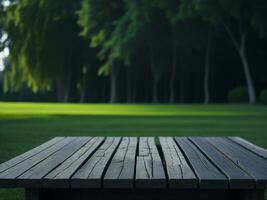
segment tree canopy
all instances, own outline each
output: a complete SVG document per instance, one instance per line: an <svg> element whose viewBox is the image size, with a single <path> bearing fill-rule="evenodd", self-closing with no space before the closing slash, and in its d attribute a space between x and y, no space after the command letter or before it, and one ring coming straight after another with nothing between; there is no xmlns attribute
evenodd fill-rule
<svg viewBox="0 0 267 200"><path fill-rule="evenodd" d="M266 71L265 53L267 48L265 38L267 31L267 3L263 0L250 1L246 0L176 0L172 1L160 0L70 0L66 1L60 0L13 0L6 6L0 5L0 38L4 33L8 36L6 41L0 44L0 49L9 48L10 54L7 60L3 78L5 91L17 91L28 86L33 92L56 92L58 101L66 102L70 101L113 102L202 102L215 102L226 101L227 93L232 89L242 86L247 88L249 103L256 103L260 91L266 87L267 79L261 74Z"/></svg>

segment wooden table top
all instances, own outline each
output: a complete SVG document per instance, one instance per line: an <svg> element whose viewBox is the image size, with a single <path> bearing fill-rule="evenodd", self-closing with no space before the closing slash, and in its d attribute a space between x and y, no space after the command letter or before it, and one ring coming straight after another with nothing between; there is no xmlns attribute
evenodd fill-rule
<svg viewBox="0 0 267 200"><path fill-rule="evenodd" d="M267 150L254 145L238 137L139 137L56 137L41 145L0 165L0 187L45 188L164 188L191 189L195 188L212 189L244 189L267 188Z"/></svg>

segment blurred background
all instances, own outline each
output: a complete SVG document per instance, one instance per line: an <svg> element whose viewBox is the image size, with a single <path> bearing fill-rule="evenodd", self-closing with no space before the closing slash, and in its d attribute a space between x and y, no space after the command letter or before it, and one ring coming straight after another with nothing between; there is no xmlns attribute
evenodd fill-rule
<svg viewBox="0 0 267 200"><path fill-rule="evenodd" d="M47 0L0 0L0 163L1 163L56 136L214 136L239 136L267 149L267 0L261 0ZM9 200L24 200L24 191L19 189L13 190L0 189L0 199Z"/></svg>
<svg viewBox="0 0 267 200"><path fill-rule="evenodd" d="M266 32L267 28L267 2L263 0L234 0L176 0L172 1L160 0L115 0L111 1L103 0L1 0L0 41L0 101L38 101L61 102L88 102L103 103L107 102L184 103L220 103L224 102L259 103L267 103L267 60L266 56L267 48Z"/></svg>

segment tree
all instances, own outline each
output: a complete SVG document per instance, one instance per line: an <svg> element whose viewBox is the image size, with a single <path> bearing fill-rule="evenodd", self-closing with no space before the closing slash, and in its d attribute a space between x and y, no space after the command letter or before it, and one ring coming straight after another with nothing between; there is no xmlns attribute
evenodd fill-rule
<svg viewBox="0 0 267 200"><path fill-rule="evenodd" d="M55 81L57 85L58 100L62 102L70 101L76 94L77 77L81 69L80 56L82 49L83 40L77 36L80 30L76 23L77 19L75 14L79 1L67 1L27 0L13 2L7 9L5 30L8 35L10 54L10 62L13 69L9 75L10 81L15 83L14 86L17 90L23 82L27 82L28 86L32 88L34 92L41 91L50 90Z"/></svg>
<svg viewBox="0 0 267 200"><path fill-rule="evenodd" d="M249 103L251 104L256 103L257 99L255 90L254 83L251 72L251 67L248 61L246 51L246 44L249 32L253 28L257 27L258 29L262 29L265 23L262 23L263 21L261 16L265 15L266 10L267 6L265 0L255 0L257 1L243 0L234 1L228 0L207 0L199 1L195 0L194 3L197 10L201 10L202 13L206 13L206 16L212 21L222 24L231 40L234 47L238 53L241 60L246 81L249 97ZM257 26L253 25L257 24Z"/></svg>
<svg viewBox="0 0 267 200"><path fill-rule="evenodd" d="M6 45L6 39L2 37L5 37L4 27L5 23L6 7L4 1L5 0L0 0L0 52L3 51Z"/></svg>
<svg viewBox="0 0 267 200"><path fill-rule="evenodd" d="M156 4L156 1L135 1L123 0L125 1L105 2L85 1L79 14L80 18L79 24L83 27L83 35L92 38L91 46L99 48L99 58L104 61L99 71L100 74L110 74L111 80L111 89L110 102L114 102L118 101L117 86L119 69L123 66L127 66L128 70L128 98L130 102L131 96L131 79L130 72L133 66L131 66L132 60L136 52L135 52L140 37L144 38L148 41L141 45L148 50L150 67L153 75L153 96L152 98L154 102L158 101L157 89L161 74L160 61L155 60L160 53L159 48L160 47L159 38L163 39L167 38L161 34L163 29L157 25L164 17ZM103 24L100 26L95 26L95 24L99 24L99 22ZM93 14L94 13L101 13L101 15ZM97 12L100 8L102 12Z"/></svg>
<svg viewBox="0 0 267 200"><path fill-rule="evenodd" d="M106 53L107 46L109 46L109 39L111 34L114 29L114 24L116 20L122 15L123 9L123 4L122 0L111 1L105 0L82 0L82 6L78 13L79 18L78 23L82 28L82 32L81 35L90 40L90 46L99 50L98 54L98 58L103 61L104 64L100 67L99 71L99 75L110 75L110 102L113 103L118 101L118 67L119 62L113 62L113 60L109 59L110 55L109 52Z"/></svg>
<svg viewBox="0 0 267 200"><path fill-rule="evenodd" d="M0 7L0 34L7 33L9 38L0 44L0 48L8 47L10 51L8 65L3 73L6 89L13 91L25 88L27 84L34 92L53 91L49 94L58 95L58 101L103 102L125 102L202 102L209 103L211 98L216 102L223 102L229 89L241 85L246 81L250 91L254 91L254 79L258 90L262 90L266 81L264 75L266 39L261 41L260 37L265 36L267 28L266 21L266 2L262 0L254 0L258 3L238 0L238 3L227 0L176 0L172 1L160 0L116 0L112 1L104 0L56 1L48 0L12 0L11 5L4 7ZM246 37L241 37L245 31ZM243 67L238 68L241 62ZM245 76L240 71L245 71Z"/></svg>
<svg viewBox="0 0 267 200"><path fill-rule="evenodd" d="M101 55L106 55L105 57L107 58L105 63L103 66L104 69L112 69L112 74L116 75L118 68L114 66L119 63L117 62L121 61L121 65L127 66L127 98L128 102L132 102L134 97L132 82L133 84L134 69L133 62L134 58L137 53L137 48L139 44L138 37L140 37L142 30L143 30L142 15L139 3L135 1L125 0L124 3L124 11L122 15L114 22L114 28L109 37L107 41L105 46L101 50ZM113 87L111 95L111 102L113 102L116 97ZM110 85L116 85L114 83Z"/></svg>
<svg viewBox="0 0 267 200"><path fill-rule="evenodd" d="M203 86L204 92L204 102L205 104L209 104L210 102L210 60L211 50L212 36L212 32L210 27L208 31L207 41L207 45L205 59L204 76L204 82Z"/></svg>
<svg viewBox="0 0 267 200"><path fill-rule="evenodd" d="M163 0L155 0L151 1L139 1L138 7L140 15L140 29L144 38L146 42L144 48L146 48L148 53L148 61L152 77L152 103L159 103L159 94L158 90L159 84L163 74L167 71L169 67L165 60L168 60L169 48L169 33L170 27L165 14L161 7L162 7Z"/></svg>
<svg viewBox="0 0 267 200"><path fill-rule="evenodd" d="M201 44L201 45L205 52L205 57L204 55L205 61L204 68L203 85L204 99L204 103L207 104L210 102L210 66L212 42L212 37L214 26L213 22L207 15L204 11L200 9L196 9L199 3L200 4L202 3L197 0L191 0L193 1L187 0L181 0L180 10L182 19L183 18L199 18L202 22L202 34L198 34L198 36L201 35L199 39L201 40L198 41L202 41L204 40L200 38L205 38L206 36L206 44L205 42Z"/></svg>
<svg viewBox="0 0 267 200"><path fill-rule="evenodd" d="M160 5L164 10L167 18L171 26L171 51L172 51L171 72L169 86L169 91L170 89L169 96L169 101L170 103L174 103L176 94L175 90L175 86L177 70L177 48L178 42L177 33L179 29L178 23L181 19L182 18L180 10L180 1L162 1Z"/></svg>

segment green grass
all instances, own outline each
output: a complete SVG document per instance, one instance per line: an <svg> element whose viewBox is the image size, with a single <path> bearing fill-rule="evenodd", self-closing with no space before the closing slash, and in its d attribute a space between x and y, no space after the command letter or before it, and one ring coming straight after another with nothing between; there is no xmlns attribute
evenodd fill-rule
<svg viewBox="0 0 267 200"><path fill-rule="evenodd" d="M64 104L32 103L0 103L0 163L21 153L55 136L81 135L123 136L190 136L198 135L205 136L215 135L228 136L240 136L261 146L267 148L267 107L259 106L233 105L212 105L208 106L200 105L159 105L131 104L133 105L119 104L114 105L108 104ZM23 190L0 190L0 199L9 199L7 200L23 199Z"/></svg>

